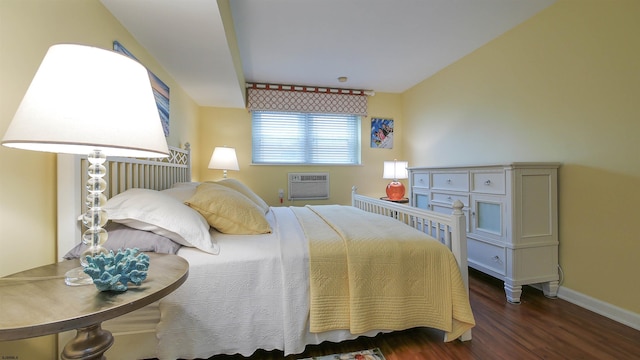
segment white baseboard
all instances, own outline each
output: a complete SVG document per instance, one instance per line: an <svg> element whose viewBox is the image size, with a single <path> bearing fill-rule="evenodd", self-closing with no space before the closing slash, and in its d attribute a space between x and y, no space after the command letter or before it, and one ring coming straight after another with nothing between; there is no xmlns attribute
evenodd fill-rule
<svg viewBox="0 0 640 360"><path fill-rule="evenodd" d="M620 323L640 331L640 315L594 298L562 286L561 286L558 293L558 297L579 306Z"/></svg>

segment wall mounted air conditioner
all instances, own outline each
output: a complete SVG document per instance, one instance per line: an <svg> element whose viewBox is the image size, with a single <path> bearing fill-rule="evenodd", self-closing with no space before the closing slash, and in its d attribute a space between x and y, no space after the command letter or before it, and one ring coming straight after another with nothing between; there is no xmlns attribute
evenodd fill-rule
<svg viewBox="0 0 640 360"><path fill-rule="evenodd" d="M288 173L288 200L295 200L327 199L329 198L329 173Z"/></svg>

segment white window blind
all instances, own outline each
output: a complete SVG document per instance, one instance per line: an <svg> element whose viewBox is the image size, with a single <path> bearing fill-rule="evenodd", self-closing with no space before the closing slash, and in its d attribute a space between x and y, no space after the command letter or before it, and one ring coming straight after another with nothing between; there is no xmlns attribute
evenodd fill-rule
<svg viewBox="0 0 640 360"><path fill-rule="evenodd" d="M298 113L294 112L276 112L254 111L252 115L253 123L252 130L253 150L253 163L263 164L360 164L360 115Z"/></svg>

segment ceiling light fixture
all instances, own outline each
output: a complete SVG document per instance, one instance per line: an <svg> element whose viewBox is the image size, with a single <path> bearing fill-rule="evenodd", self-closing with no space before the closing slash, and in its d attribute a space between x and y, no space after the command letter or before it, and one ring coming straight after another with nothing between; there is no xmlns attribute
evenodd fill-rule
<svg viewBox="0 0 640 360"><path fill-rule="evenodd" d="M343 83L346 82L347 82L348 78L345 76L341 76L337 78L339 82Z"/></svg>

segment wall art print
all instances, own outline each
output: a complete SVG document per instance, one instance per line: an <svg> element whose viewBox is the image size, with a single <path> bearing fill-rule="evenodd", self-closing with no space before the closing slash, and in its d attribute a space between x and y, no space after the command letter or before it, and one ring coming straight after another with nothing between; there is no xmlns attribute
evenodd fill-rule
<svg viewBox="0 0 640 360"><path fill-rule="evenodd" d="M168 86L158 78L155 74L148 70L153 93L158 109L165 137L169 137L170 90ZM139 60L134 56L123 46L117 41L113 41L113 49L117 52L121 53L137 61Z"/></svg>
<svg viewBox="0 0 640 360"><path fill-rule="evenodd" d="M371 148L378 148L393 149L393 143L394 119L372 118L371 121Z"/></svg>

